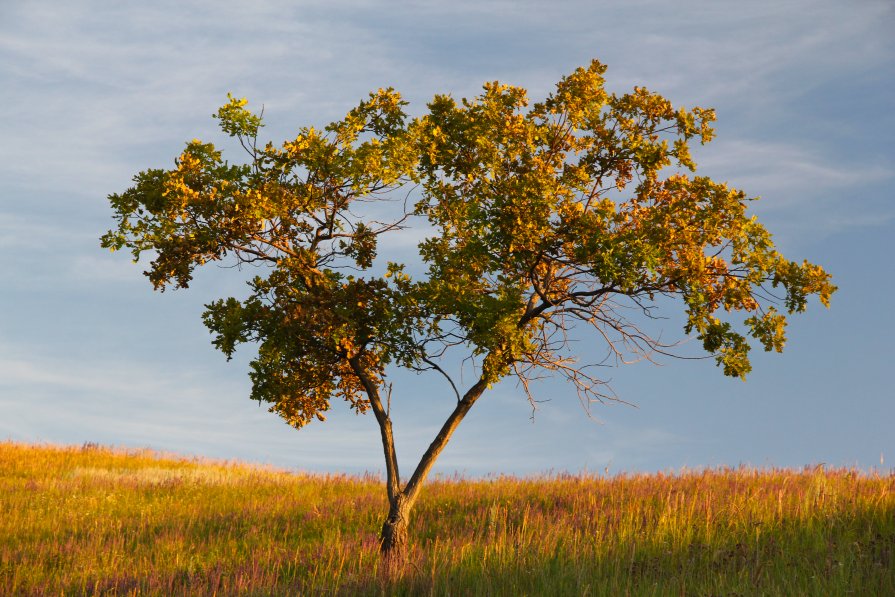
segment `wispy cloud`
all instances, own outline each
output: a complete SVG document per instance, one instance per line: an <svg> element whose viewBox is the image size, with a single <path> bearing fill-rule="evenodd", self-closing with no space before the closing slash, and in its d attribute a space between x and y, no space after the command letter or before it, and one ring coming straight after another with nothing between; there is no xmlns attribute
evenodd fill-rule
<svg viewBox="0 0 895 597"><path fill-rule="evenodd" d="M361 95L350 82L392 69L392 65L382 64L379 51L369 51L370 35L367 31L337 31L338 22L273 19L272 14L286 5L270 3L243 13L232 8L202 10L177 3L112 9L101 3L73 3L54 6L52 10L38 4L20 5L13 11L16 28L8 27L0 39L0 47L6 67L0 69L12 98L28 96L28 102L14 101L10 107L7 135L12 141L0 149L3 176L23 187L48 190L66 187L78 194L99 194L130 177L135 159L142 160L147 147L168 146L167 150L147 160L150 164L162 156L166 166L183 140L212 132L216 126L209 116L228 90L264 100L285 121L304 97L303 112L310 112L311 122L330 111L328 101L341 105L332 117L346 111ZM327 49L332 38L345 39L340 56ZM339 94L351 89L350 102Z"/></svg>
<svg viewBox="0 0 895 597"><path fill-rule="evenodd" d="M82 241L88 238L85 232L81 230L74 230L70 227L63 226L52 220L48 221L42 219L35 215L25 215L8 211L0 211L0 248L7 249L16 249L24 251L31 251L45 249L52 238L54 246L64 245Z"/></svg>
<svg viewBox="0 0 895 597"><path fill-rule="evenodd" d="M823 193L876 185L895 177L895 167L886 163L842 162L842 156L824 156L803 147L791 143L743 139L735 140L721 140L712 143L704 152L705 156L700 159L700 167L717 179L728 180L735 186L757 194L772 193L781 197L773 200L776 207L789 207L796 203L803 202Z"/></svg>
<svg viewBox="0 0 895 597"><path fill-rule="evenodd" d="M774 230L781 231L793 240L799 237L809 237L816 240L821 236L838 233L849 229L885 225L895 217L895 206L875 190L889 185L895 177L895 165L881 159L872 162L858 161L849 156L825 155L802 146L780 141L760 141L752 139L727 140L719 139L699 153L700 170L717 180L726 181L734 187L744 190L749 196L758 196L763 199L750 207ZM855 209L855 196L861 197L860 210Z"/></svg>

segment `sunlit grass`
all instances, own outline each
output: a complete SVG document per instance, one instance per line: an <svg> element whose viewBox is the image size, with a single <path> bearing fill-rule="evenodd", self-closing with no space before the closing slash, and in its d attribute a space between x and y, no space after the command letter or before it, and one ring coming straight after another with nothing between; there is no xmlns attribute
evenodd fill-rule
<svg viewBox="0 0 895 597"><path fill-rule="evenodd" d="M91 448L38 447L0 442L0 594L328 594L661 595L895 595L895 477L816 469L800 471L744 469L613 477L494 478L487 480L434 480L426 489L413 518L411 562L404 578L388 583L378 574L377 535L386 507L381 481L374 477L303 475L250 466L163 457L152 453Z"/></svg>

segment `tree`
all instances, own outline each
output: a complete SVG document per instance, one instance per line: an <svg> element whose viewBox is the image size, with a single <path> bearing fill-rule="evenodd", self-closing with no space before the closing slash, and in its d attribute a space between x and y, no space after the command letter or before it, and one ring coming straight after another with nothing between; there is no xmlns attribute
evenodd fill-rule
<svg viewBox="0 0 895 597"><path fill-rule="evenodd" d="M118 227L102 237L102 246L153 256L147 274L155 289L188 287L195 267L221 261L260 265L246 298L218 300L207 305L203 320L214 335L213 344L230 357L240 343L257 343L258 354L251 364L252 395L297 428L323 416L337 396L359 412L372 411L382 434L389 510L381 532L382 553L391 565L403 559L410 513L429 471L462 420L488 387L513 375L532 400L530 382L546 372L566 377L584 400L606 400L603 382L575 360L566 335L573 326L591 329L597 341L619 358L674 352L638 326L664 296L677 299L686 314L685 332L698 338L728 376L746 378L751 340L778 352L784 347L786 315L803 311L811 294L827 305L834 288L827 273L815 264L790 262L775 250L769 233L748 211L745 193L696 175L688 143L712 140L713 110L673 108L668 100L641 87L621 96L604 91L604 66L596 61L562 79L545 101L529 106L525 89L489 82L474 101L435 95L424 115L410 120L398 92L382 88L323 131L308 127L280 146L257 143L262 118L246 109L246 100L233 97L215 114L223 131L238 140L249 157L245 163L229 164L212 144L190 141L171 170L153 169L136 174L132 188L109 197ZM396 366L443 375L457 396L457 404L408 479L400 478L385 387L387 369ZM431 233L418 247L425 275L410 276L406 263L376 261L379 238L427 220ZM476 380L460 389L442 365L457 352L476 359ZM381 221L361 213L399 196L414 203L395 218Z"/></svg>

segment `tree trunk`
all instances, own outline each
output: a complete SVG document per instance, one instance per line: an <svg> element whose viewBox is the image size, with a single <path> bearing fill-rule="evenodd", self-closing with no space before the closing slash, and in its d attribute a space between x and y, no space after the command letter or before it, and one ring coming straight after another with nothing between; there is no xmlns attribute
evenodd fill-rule
<svg viewBox="0 0 895 597"><path fill-rule="evenodd" d="M400 574L406 564L408 540L408 527L410 507L403 495L398 495L390 507L389 515L383 525L380 540L380 552L382 557L383 569L388 575Z"/></svg>
<svg viewBox="0 0 895 597"><path fill-rule="evenodd" d="M355 355L347 360L361 382L369 398L371 406L380 428L387 472L386 487L390 507L388 516L383 525L380 537L380 552L382 559L382 571L387 576L400 576L407 562L409 512L419 495L421 487L429 471L456 428L487 386L487 380L482 376L459 401L422 457L410 479L402 490L389 412L383 406L376 383L362 367L359 356Z"/></svg>
<svg viewBox="0 0 895 597"><path fill-rule="evenodd" d="M390 509L388 517L383 525L380 540L380 551L382 558L383 570L388 576L401 575L407 562L408 532L409 514L418 497L426 476L458 425L475 402L481 395L487 385L485 379L479 379L467 392L444 423L441 429L422 457L410 479L402 490L398 490L397 462L394 454L393 439L391 433L390 421L386 415L381 418L380 425L383 432L383 443L385 447L387 467L390 472L388 486ZM369 395L376 397L376 401L371 399L371 403L378 401L378 395L370 390Z"/></svg>

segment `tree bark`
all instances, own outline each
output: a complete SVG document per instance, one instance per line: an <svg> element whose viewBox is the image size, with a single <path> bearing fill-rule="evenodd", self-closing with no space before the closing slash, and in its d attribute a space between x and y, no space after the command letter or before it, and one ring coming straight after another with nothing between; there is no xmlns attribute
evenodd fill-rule
<svg viewBox="0 0 895 597"><path fill-rule="evenodd" d="M401 573L406 563L407 557L409 517L411 506L401 494L390 506L389 514L382 527L380 539L380 552L382 559L383 571L390 576Z"/></svg>

